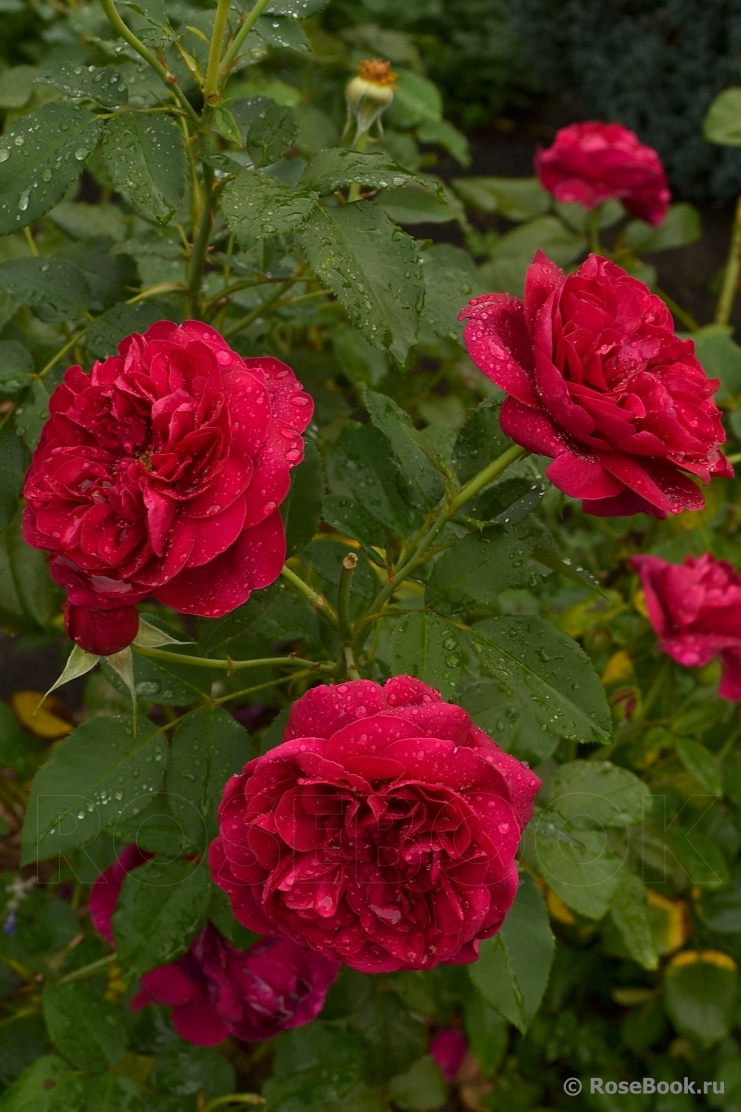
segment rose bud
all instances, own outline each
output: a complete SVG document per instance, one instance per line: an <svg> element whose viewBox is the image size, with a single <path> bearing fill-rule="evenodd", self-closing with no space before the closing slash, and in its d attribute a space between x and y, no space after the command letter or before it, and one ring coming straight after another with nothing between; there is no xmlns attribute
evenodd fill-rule
<svg viewBox="0 0 741 1112"><path fill-rule="evenodd" d="M230 896L236 918L251 930L280 932L358 970L369 973L432 968L440 962L463 964L476 960L479 940L497 933L518 889L515 854L541 781L526 767L501 750L462 708L444 702L438 692L409 676L396 676L383 685L365 680L312 688L292 705L282 744L250 763L227 783L219 813L220 833L208 851L213 878Z"/></svg>
<svg viewBox="0 0 741 1112"><path fill-rule="evenodd" d="M635 134L620 124L605 124L595 120L570 125L559 130L551 147L546 150L538 149L535 158L535 169L542 186L563 203L579 203L589 211L606 200L619 199L630 214L658 226L665 218L671 197L665 173L659 156L655 150L641 143Z"/></svg>
<svg viewBox="0 0 741 1112"><path fill-rule="evenodd" d="M348 113L348 125L353 118L356 123L356 131L355 140L368 131L392 102L394 95L394 84L397 75L390 70L390 62L376 59L363 61L359 67L357 76L350 81L346 88L346 101Z"/></svg>
<svg viewBox="0 0 741 1112"><path fill-rule="evenodd" d="M140 990L130 1003L134 1012L150 1003L171 1007L172 1023L180 1036L199 1046L215 1045L231 1034L246 1041L262 1041L282 1031L311 1022L323 1007L327 992L337 975L340 965L281 936L261 939L246 951L239 950L209 922L192 942L188 953L174 961L150 971L140 978ZM111 919L126 874L148 859L133 845L126 847L114 865L104 871L95 882L89 902L92 925L113 946Z"/></svg>
<svg viewBox="0 0 741 1112"><path fill-rule="evenodd" d="M139 617L137 609L132 606L118 607L107 609L73 605L68 600L63 607L65 627L68 637L88 653L103 656L108 656L120 652L132 642L137 635L139 627Z"/></svg>
<svg viewBox="0 0 741 1112"><path fill-rule="evenodd" d="M733 470L719 449L725 438L720 412L712 399L720 381L706 377L691 340L679 340L674 333L671 314L659 297L611 261L591 254L575 273L566 275L539 250L527 272L523 301L508 294L488 294L472 299L459 317L468 319L463 336L471 358L484 373L510 395L501 406L500 423L505 434L528 450L554 459L545 473L553 484L569 496L583 500L583 511L600 516L625 515L642 512L658 516L703 508L705 498L687 472L707 483L712 476L733 476Z"/></svg>
<svg viewBox="0 0 741 1112"><path fill-rule="evenodd" d="M462 1062L467 1049L467 1041L462 1031L458 1028L446 1028L437 1032L430 1041L429 1052L440 1069L447 1082L452 1081Z"/></svg>
<svg viewBox="0 0 741 1112"><path fill-rule="evenodd" d="M130 607L149 595L183 613L217 618L245 602L252 590L271 584L279 576L285 557L285 532L278 507L290 489L290 471L303 457L302 433L311 418L313 403L288 367L272 357L242 359L213 328L193 320L179 326L162 320L142 335L134 334L121 342L118 355L94 364L88 376L77 366L69 369L49 400L50 413L25 482L24 538L32 546L49 551L51 578L67 590L70 606L109 611ZM109 619L97 619L104 648L121 641L107 632ZM73 631L84 621L75 614L67 621ZM96 624L90 616L83 622L86 630ZM132 614L126 628L135 636Z"/></svg>
<svg viewBox="0 0 741 1112"><path fill-rule="evenodd" d="M719 657L723 669L718 695L732 701L741 700L741 575L728 563L706 553L698 558L687 556L683 565L672 564L652 555L633 556L629 562L640 574L650 622L659 639L658 648L681 664L688 667L701 667Z"/></svg>

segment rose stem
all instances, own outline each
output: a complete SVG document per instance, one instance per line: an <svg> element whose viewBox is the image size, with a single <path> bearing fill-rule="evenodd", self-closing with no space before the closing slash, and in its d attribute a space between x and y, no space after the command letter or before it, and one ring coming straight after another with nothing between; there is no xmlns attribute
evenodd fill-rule
<svg viewBox="0 0 741 1112"><path fill-rule="evenodd" d="M590 249L594 254L602 254L602 249L599 238L599 234L600 218L602 209L602 205L598 205L588 213L588 225Z"/></svg>
<svg viewBox="0 0 741 1112"><path fill-rule="evenodd" d="M741 259L741 196L737 201L728 260L726 265L724 281L716 312L715 324L727 325L730 318L737 289Z"/></svg>
<svg viewBox="0 0 741 1112"><path fill-rule="evenodd" d="M222 59L220 67L222 74L227 74L244 41L259 17L268 4L269 0L258 0L245 18Z"/></svg>
<svg viewBox="0 0 741 1112"><path fill-rule="evenodd" d="M339 629L339 623L337 613L332 605L324 595L316 592L285 564L281 573L285 579L304 595L320 614L323 614L335 629Z"/></svg>
<svg viewBox="0 0 741 1112"><path fill-rule="evenodd" d="M63 976L54 983L59 984L65 984L83 980L96 975L118 962L118 956L116 951L104 957L96 960Z"/></svg>

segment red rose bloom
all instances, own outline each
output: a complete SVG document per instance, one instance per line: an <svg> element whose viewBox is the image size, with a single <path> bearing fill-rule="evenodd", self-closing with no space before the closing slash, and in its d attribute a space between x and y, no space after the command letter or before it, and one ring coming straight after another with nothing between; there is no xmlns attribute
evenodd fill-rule
<svg viewBox="0 0 741 1112"><path fill-rule="evenodd" d="M671 197L665 173L659 156L655 150L641 143L636 134L619 124L605 124L595 120L570 125L558 131L552 146L545 151L538 149L535 158L535 169L542 186L563 203L577 202L589 210L608 200L619 199L629 213L654 225L660 224L665 218Z"/></svg>
<svg viewBox="0 0 741 1112"><path fill-rule="evenodd" d="M328 990L339 972L339 964L283 937L264 938L244 952L238 949L209 922L191 944L187 954L140 977L141 991L131 1000L131 1010L138 1010L150 1003L171 1007L173 1026L182 1037L199 1046L215 1045L232 1034L246 1041L262 1041L284 1030L310 1023L322 1009ZM94 884L89 903L93 927L114 946L111 920L126 874L148 859L134 844L125 848L115 864L103 872Z"/></svg>
<svg viewBox="0 0 741 1112"><path fill-rule="evenodd" d="M289 368L270 356L243 360L214 329L193 320L179 326L162 320L142 335L131 335L119 345L120 354L94 364L89 376L78 365L69 369L50 399L50 413L26 480L23 531L28 544L50 551L50 574L68 593L67 625L71 638L93 653L95 644L119 643L134 625L120 614L149 594L184 613L217 618L245 602L253 589L271 584L280 573L285 553L284 529L278 507L290 488L289 470L303 458L303 432L311 417L313 404ZM76 607L103 612L95 621L90 613L76 615Z"/></svg>
<svg viewBox="0 0 741 1112"><path fill-rule="evenodd" d="M501 408L501 427L507 436L530 451L555 458L545 474L564 493L584 500L584 511L601 516L649 513L659 517L704 506L703 494L683 470L708 481L712 475L733 476L732 468L719 449L725 438L720 412L711 398L720 382L707 378L695 355L693 341L675 337L671 315L661 299L615 264L592 254L574 274L566 275L540 251L527 271L523 301L508 294L489 294L472 299L460 318L469 318L463 336L472 359L483 372L510 395Z"/></svg>
<svg viewBox="0 0 741 1112"><path fill-rule="evenodd" d="M718 694L729 700L741 700L741 576L729 563L715 559L709 552L698 558L688 556L683 565L670 564L656 556L644 555L635 556L629 561L641 576L650 621L659 638L659 648L679 663L690 668L703 666L719 656L724 670Z"/></svg>
<svg viewBox="0 0 741 1112"><path fill-rule="evenodd" d="M293 705L282 744L253 761L227 783L220 811L220 836L211 844L209 858L214 880L229 894L237 919L255 931L276 930L358 970L370 972L433 968L438 962L463 963L476 960L479 940L497 933L516 894L518 879L515 853L540 782L531 771L498 748L461 708L443 702L438 692L407 676L396 676L383 686L364 680L311 689Z"/></svg>
<svg viewBox="0 0 741 1112"><path fill-rule="evenodd" d="M460 1067L468 1047L464 1033L458 1028L446 1028L437 1032L430 1041L429 1052L435 1062L443 1074L447 1082L451 1082Z"/></svg>

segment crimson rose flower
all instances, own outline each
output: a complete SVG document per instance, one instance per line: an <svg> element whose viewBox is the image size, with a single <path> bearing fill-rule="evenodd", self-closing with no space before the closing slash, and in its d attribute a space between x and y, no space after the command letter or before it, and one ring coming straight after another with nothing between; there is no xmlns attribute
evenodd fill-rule
<svg viewBox="0 0 741 1112"><path fill-rule="evenodd" d="M636 134L619 124L606 124L595 120L570 125L559 130L551 147L544 151L538 148L535 158L535 169L542 186L563 203L576 202L588 210L608 200L619 199L629 213L657 226L665 219L671 196L662 163L656 151L640 142Z"/></svg>
<svg viewBox="0 0 741 1112"><path fill-rule="evenodd" d="M256 931L276 930L358 970L372 972L431 968L441 962L464 963L476 960L479 940L497 933L516 894L518 877L515 854L540 782L530 770L497 747L462 708L443 702L439 693L412 677L396 676L383 685L365 680L311 689L292 706L283 743L250 763L227 783L220 811L220 836L211 844L209 858L214 879L229 895L238 921Z"/></svg>
<svg viewBox="0 0 741 1112"><path fill-rule="evenodd" d="M289 368L272 357L242 359L213 328L192 320L180 326L163 321L120 342L118 355L94 364L89 376L78 366L71 367L50 398L50 412L25 483L24 537L30 545L48 551L52 579L67 590L66 625L71 638L89 652L119 651L137 634L133 605L150 594L180 612L217 618L245 602L253 589L267 586L278 577L286 555L284 529L278 507L290 488L289 470L303 459L302 433L311 418L313 404Z"/></svg>
<svg viewBox="0 0 741 1112"><path fill-rule="evenodd" d="M527 272L523 301L508 294L489 294L473 298L460 316L468 319L463 336L472 359L483 372L510 395L502 406L500 420L505 435L533 452L554 458L546 473L552 483L571 497L584 499L584 512L604 516L645 512L659 517L703 507L704 497L686 471L708 482L712 475L731 477L734 471L719 449L725 438L720 412L711 398L720 381L707 378L695 355L693 342L675 337L671 315L662 300L612 262L591 254L574 274L566 275L539 250Z"/></svg>
<svg viewBox="0 0 741 1112"><path fill-rule="evenodd" d="M697 558L688 555L683 565L671 564L654 555L636 555L629 561L641 576L650 621L659 638L659 649L681 664L690 667L704 666L716 657L720 657L724 669L718 694L729 700L741 700L741 575L727 562L715 559L709 552Z"/></svg>
<svg viewBox="0 0 741 1112"><path fill-rule="evenodd" d="M156 968L140 977L141 991L130 1001L132 1011L153 1003L172 1007L172 1024L181 1036L196 1045L207 1046L221 1042L230 1034L247 1041L260 1041L313 1020L323 1007L327 992L339 972L339 964L287 939L277 936L260 940L246 951L239 950L209 922L192 943L188 953L171 963ZM102 872L92 889L89 905L93 926L113 946L111 919L126 873L148 859L132 844L123 851L114 865Z"/></svg>

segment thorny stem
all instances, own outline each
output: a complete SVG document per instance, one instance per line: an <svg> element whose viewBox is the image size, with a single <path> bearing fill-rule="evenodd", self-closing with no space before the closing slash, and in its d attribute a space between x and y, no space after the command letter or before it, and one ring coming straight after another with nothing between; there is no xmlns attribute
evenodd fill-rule
<svg viewBox="0 0 741 1112"><path fill-rule="evenodd" d="M251 668L286 665L319 669L324 666L316 662L292 656L286 656L245 660L237 660L213 658L193 657L157 648L145 648L133 644L132 649L136 654L152 659L195 667L208 668L232 672Z"/></svg>
<svg viewBox="0 0 741 1112"><path fill-rule="evenodd" d="M120 37L124 39L150 66L160 77L175 96L193 124L199 125L200 121L195 111L178 85L176 75L172 74L127 26L117 11L113 0L101 0L101 6L109 21Z"/></svg>
<svg viewBox="0 0 741 1112"><path fill-rule="evenodd" d="M350 552L344 557L341 567L338 592L338 616L340 636L346 644L350 644L352 640L351 628L349 611L350 593L353 578L358 562L358 558L356 552Z"/></svg>
<svg viewBox="0 0 741 1112"><path fill-rule="evenodd" d="M245 18L222 59L220 68L223 75L227 74L239 52L245 40L269 2L269 0L256 0L255 5Z"/></svg>
<svg viewBox="0 0 741 1112"><path fill-rule="evenodd" d="M352 680L357 680L361 678L355 662L352 646L347 643L343 648L347 673L349 678Z"/></svg>
<svg viewBox="0 0 741 1112"><path fill-rule="evenodd" d="M729 253L723 285L716 312L715 323L725 325L729 322L736 294L741 264L741 196L737 201Z"/></svg>
<svg viewBox="0 0 741 1112"><path fill-rule="evenodd" d="M204 97L207 105L216 105L220 102L219 89L219 81L221 50L230 8L231 0L218 0L210 46L204 90Z"/></svg>
<svg viewBox="0 0 741 1112"><path fill-rule="evenodd" d="M339 628L338 614L327 598L322 594L317 593L302 579L285 564L281 573L285 579L304 595L320 614L323 614L335 629Z"/></svg>

